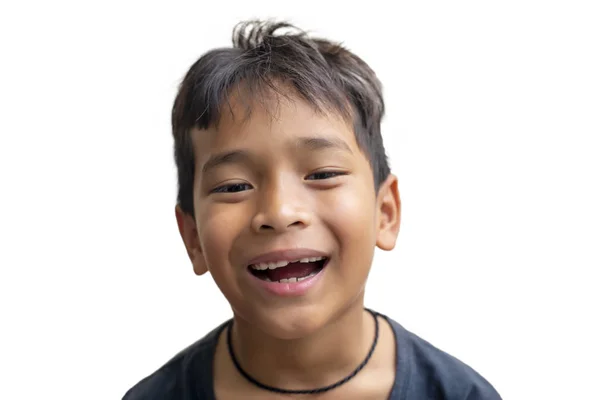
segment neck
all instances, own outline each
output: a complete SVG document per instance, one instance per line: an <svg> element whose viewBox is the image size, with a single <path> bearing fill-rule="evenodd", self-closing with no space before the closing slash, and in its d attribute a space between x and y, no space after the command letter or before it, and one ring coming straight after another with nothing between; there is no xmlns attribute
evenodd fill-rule
<svg viewBox="0 0 600 400"><path fill-rule="evenodd" d="M374 327L373 318L363 309L362 298L336 318L311 335L297 339L288 340L265 336L265 332L257 329L240 318L234 317L233 336L233 345L236 357L244 370L259 382L272 386L290 389L312 389L329 385L336 382L355 370L364 359L373 343L374 335Z"/></svg>

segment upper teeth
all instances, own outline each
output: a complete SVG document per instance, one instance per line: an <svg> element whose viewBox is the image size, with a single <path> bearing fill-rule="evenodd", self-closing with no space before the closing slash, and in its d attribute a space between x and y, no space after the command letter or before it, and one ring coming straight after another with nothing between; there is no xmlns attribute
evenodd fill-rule
<svg viewBox="0 0 600 400"><path fill-rule="evenodd" d="M286 266L291 263L297 263L295 262L306 263L320 261L326 258L324 257L310 257L292 261L281 261L265 263L260 263L251 265L251 268L258 270L274 269Z"/></svg>

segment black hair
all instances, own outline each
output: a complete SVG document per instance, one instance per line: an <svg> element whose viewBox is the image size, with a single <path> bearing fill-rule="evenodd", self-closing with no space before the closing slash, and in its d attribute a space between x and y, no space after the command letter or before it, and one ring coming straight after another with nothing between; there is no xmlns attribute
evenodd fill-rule
<svg viewBox="0 0 600 400"><path fill-rule="evenodd" d="M370 160L376 190L390 173L380 129L384 108L381 84L374 72L364 61L341 45L327 40L310 38L306 33L285 22L249 21L238 24L233 31L233 47L214 49L201 56L189 69L181 84L172 109L172 126L175 158L178 174L178 188L177 203L184 212L193 215L193 194L195 159L190 132L191 128L205 129L218 124L224 105L228 104L233 89L255 100L271 91L288 98L287 93L282 93L280 83L293 87L297 96L315 107L317 111L334 111L352 122L357 143Z"/></svg>

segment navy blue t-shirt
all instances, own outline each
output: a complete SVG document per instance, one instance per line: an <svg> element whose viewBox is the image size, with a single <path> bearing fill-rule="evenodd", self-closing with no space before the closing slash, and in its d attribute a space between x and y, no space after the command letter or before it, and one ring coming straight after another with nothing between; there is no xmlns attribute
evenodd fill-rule
<svg viewBox="0 0 600 400"><path fill-rule="evenodd" d="M396 376L389 400L501 400L499 394L484 378L468 366L405 329L397 322L382 315L392 327L395 335L397 360ZM166 364L155 372L141 381L126 393L122 400L216 400L213 385L213 359L219 335L230 322L226 322L192 345L178 354Z"/></svg>

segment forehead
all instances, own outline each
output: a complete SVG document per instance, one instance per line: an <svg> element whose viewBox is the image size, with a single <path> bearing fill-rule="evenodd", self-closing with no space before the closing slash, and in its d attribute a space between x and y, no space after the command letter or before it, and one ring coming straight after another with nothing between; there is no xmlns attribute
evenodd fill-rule
<svg viewBox="0 0 600 400"><path fill-rule="evenodd" d="M233 95L222 108L220 119L217 124L205 130L192 129L191 133L198 162L212 153L233 148L256 148L266 150L291 145L305 139L316 139L320 138L343 144L349 148L352 152L361 153L355 138L352 123L336 112L320 110L296 96L284 97L280 95L275 95L250 102L245 101Z"/></svg>

